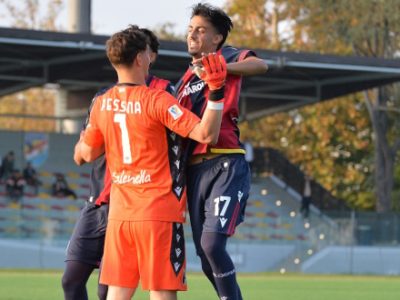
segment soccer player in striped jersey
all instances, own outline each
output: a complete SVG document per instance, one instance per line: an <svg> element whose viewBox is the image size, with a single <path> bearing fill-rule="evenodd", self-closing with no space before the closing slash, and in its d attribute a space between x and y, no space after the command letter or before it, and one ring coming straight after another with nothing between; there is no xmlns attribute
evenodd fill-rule
<svg viewBox="0 0 400 300"><path fill-rule="evenodd" d="M105 151L107 161L112 179L110 208L100 282L109 286L107 299L131 299L140 279L143 290L150 290L150 299L175 300L177 290L186 290L185 271L185 255L182 223L185 219L186 193L181 158L182 152L176 141L183 137L188 137L207 144L217 142L224 103L224 84L226 76L225 61L222 56L211 54L201 58L205 69L202 78L210 88L207 107L201 120L182 106L167 92L150 88L145 85L145 79L148 74L151 53L145 34L132 26L113 35L107 42L107 55L118 76L118 83L96 99L80 148L82 156L86 161L92 161Z"/></svg>
<svg viewBox="0 0 400 300"><path fill-rule="evenodd" d="M225 85L225 102L220 134L217 143L210 145L192 142L186 151L189 155L187 173L188 204L194 241L197 253L201 260L203 271L213 285L221 300L242 300L241 292L236 279L236 269L226 249L227 239L234 234L236 226L243 221L245 208L250 188L250 173L248 164L245 160L244 155L245 151L239 139L239 129L237 125L239 116L239 109L238 105L242 75L253 75L266 72L267 67L263 60L256 57L254 52L247 50L241 50L231 47L222 47L233 25L230 18L222 10L200 2L193 9L187 36L188 51L192 58L192 63L175 87L177 98L182 105L201 117L210 92L208 87L201 78L202 69L200 60L204 54L216 52L223 55L227 63L228 74Z"/></svg>

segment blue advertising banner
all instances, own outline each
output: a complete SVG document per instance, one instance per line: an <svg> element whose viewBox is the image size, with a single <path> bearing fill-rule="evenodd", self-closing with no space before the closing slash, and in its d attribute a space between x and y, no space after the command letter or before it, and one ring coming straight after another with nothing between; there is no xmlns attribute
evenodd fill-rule
<svg viewBox="0 0 400 300"><path fill-rule="evenodd" d="M26 132L24 139L24 156L26 161L30 161L35 168L42 166L48 157L49 143L49 138L48 134L44 133Z"/></svg>

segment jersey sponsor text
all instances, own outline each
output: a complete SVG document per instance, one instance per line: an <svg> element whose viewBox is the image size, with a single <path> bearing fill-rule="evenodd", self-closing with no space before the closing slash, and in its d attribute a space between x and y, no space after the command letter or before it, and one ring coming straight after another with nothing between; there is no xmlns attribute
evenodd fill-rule
<svg viewBox="0 0 400 300"><path fill-rule="evenodd" d="M132 183L134 185L140 185L146 183L151 182L151 178L150 174L148 174L146 170L141 170L139 174L133 175L129 175L125 173L125 171L120 172L122 173L113 172L112 177L113 183L120 184Z"/></svg>
<svg viewBox="0 0 400 300"><path fill-rule="evenodd" d="M196 93L202 90L205 85L204 81L197 81L199 82L192 83L184 88L183 94L182 97Z"/></svg>

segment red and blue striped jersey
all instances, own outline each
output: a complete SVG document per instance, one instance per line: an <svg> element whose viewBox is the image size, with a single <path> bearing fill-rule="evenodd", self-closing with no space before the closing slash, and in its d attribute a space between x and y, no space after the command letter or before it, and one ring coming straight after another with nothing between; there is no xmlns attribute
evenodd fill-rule
<svg viewBox="0 0 400 300"><path fill-rule="evenodd" d="M189 154L218 153L245 153L242 145L239 140L239 130L238 126L239 110L239 99L241 87L242 76L228 74L225 85L225 91L224 95L225 100L221 128L219 138L217 144L210 146L205 144L201 144L193 141L190 146ZM176 97L182 105L190 110L200 117L203 115L206 106L209 90L205 82L196 76L189 67L183 76L175 86ZM255 53L249 50L240 50L229 46L225 46L217 52L223 55L227 63L237 62L241 61L250 56L255 56Z"/></svg>

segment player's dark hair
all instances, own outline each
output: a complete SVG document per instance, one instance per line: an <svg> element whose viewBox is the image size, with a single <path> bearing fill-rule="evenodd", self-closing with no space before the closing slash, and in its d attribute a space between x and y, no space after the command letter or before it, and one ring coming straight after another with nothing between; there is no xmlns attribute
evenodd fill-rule
<svg viewBox="0 0 400 300"><path fill-rule="evenodd" d="M156 35L150 30L146 28L141 28L141 29L147 36L149 41L149 45L152 51L153 52L158 54L158 51L160 44Z"/></svg>
<svg viewBox="0 0 400 300"><path fill-rule="evenodd" d="M106 45L106 50L107 56L111 64L118 66L118 65L131 66L138 53L146 50L147 44L149 44L148 38L138 26L134 25L130 25L129 27L121 31L114 34L107 40Z"/></svg>
<svg viewBox="0 0 400 300"><path fill-rule="evenodd" d="M222 9L218 8L206 3L197 3L193 8L191 18L195 16L199 16L203 17L209 21L217 31L217 32L223 36L222 42L218 45L217 50L221 48L233 26L232 20L230 18Z"/></svg>

